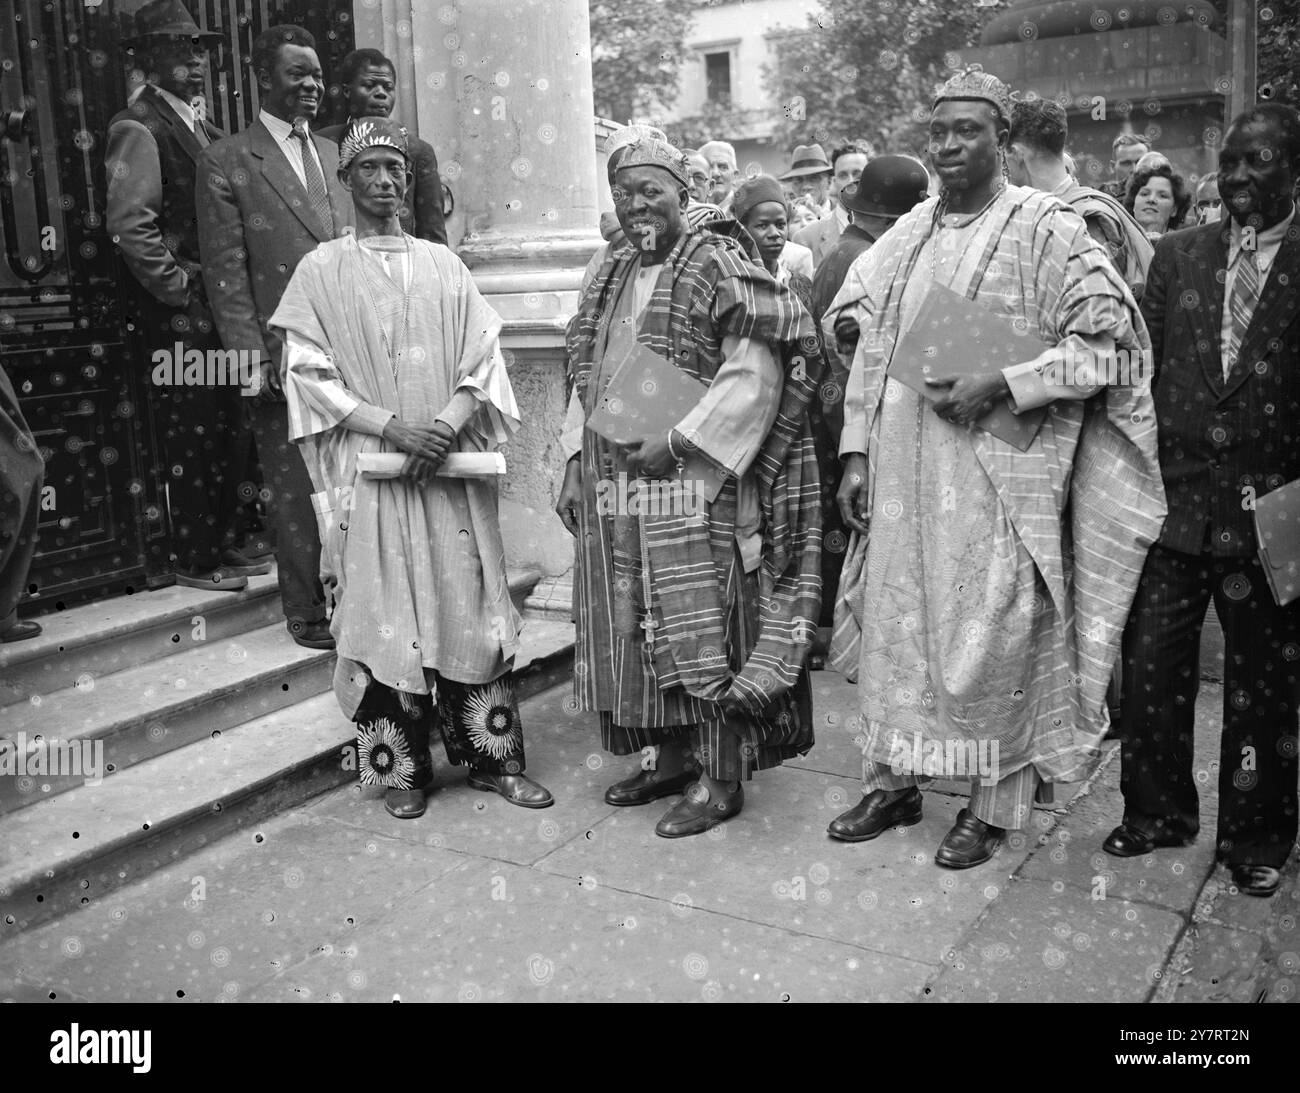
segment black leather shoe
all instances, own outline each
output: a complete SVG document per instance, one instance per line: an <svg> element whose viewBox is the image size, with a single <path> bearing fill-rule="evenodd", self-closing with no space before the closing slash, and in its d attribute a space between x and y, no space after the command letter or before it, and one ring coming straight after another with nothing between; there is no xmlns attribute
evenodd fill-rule
<svg viewBox="0 0 1300 1093"><path fill-rule="evenodd" d="M603 796L607 804L621 807L642 805L664 797L680 794L698 777L698 773L686 770L670 775L663 775L657 770L643 770L635 776L611 785Z"/></svg>
<svg viewBox="0 0 1300 1093"><path fill-rule="evenodd" d="M328 621L323 619L310 623L305 623L297 619L288 621L287 627L294 641L301 646L313 649L328 650L335 648L335 641L330 632L330 625Z"/></svg>
<svg viewBox="0 0 1300 1093"><path fill-rule="evenodd" d="M221 565L223 569L235 575L250 576L266 575L270 573L271 565L271 559L254 559L233 548L229 548L221 553Z"/></svg>
<svg viewBox="0 0 1300 1093"><path fill-rule="evenodd" d="M686 789L683 799L672 807L661 819L656 826L655 833L661 837L672 838L691 836L705 832L739 813L743 806L743 787L739 783L734 791L723 796L711 798L709 793L700 783L695 782Z"/></svg>
<svg viewBox="0 0 1300 1093"><path fill-rule="evenodd" d="M1107 853L1117 857L1131 857L1144 855L1160 848L1168 848L1185 846L1192 840L1180 837L1162 836L1151 836L1126 823L1121 823L1110 834L1102 844L1102 849Z"/></svg>
<svg viewBox="0 0 1300 1093"><path fill-rule="evenodd" d="M864 796L858 804L834 819L828 827L828 834L837 840L851 842L871 840L890 828L900 825L914 825L922 820L922 795L918 788L912 787L896 797L889 790L876 790Z"/></svg>
<svg viewBox="0 0 1300 1093"><path fill-rule="evenodd" d="M36 637L43 631L40 624L31 620L21 620L0 634L0 642L8 643L25 640Z"/></svg>
<svg viewBox="0 0 1300 1093"><path fill-rule="evenodd" d="M206 591L241 591L247 588L247 576L233 571L223 566L205 572L195 572L178 569L175 573L175 578L178 585L200 589Z"/></svg>
<svg viewBox="0 0 1300 1093"><path fill-rule="evenodd" d="M522 807L536 809L548 807L554 803L554 799L549 790L522 774L512 775L500 775L471 770L467 783L474 789L489 792L495 792L512 803Z"/></svg>
<svg viewBox="0 0 1300 1093"><path fill-rule="evenodd" d="M959 869L974 867L990 860L1001 844L1005 833L1004 829L987 824L977 818L967 809L963 808L959 813L956 822L940 844L935 857L935 863L946 868Z"/></svg>
<svg viewBox="0 0 1300 1093"><path fill-rule="evenodd" d="M1231 873L1234 884L1241 893L1261 897L1273 896L1280 884L1280 873L1278 869L1260 865L1244 864L1231 866Z"/></svg>
<svg viewBox="0 0 1300 1093"><path fill-rule="evenodd" d="M413 819L422 816L426 810L426 791L422 788L404 790L392 788L385 793L385 808L388 813L398 819Z"/></svg>

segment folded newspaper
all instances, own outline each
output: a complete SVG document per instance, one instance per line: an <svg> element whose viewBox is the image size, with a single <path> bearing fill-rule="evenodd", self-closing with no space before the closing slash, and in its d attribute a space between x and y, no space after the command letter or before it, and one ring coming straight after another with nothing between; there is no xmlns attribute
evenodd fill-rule
<svg viewBox="0 0 1300 1093"><path fill-rule="evenodd" d="M453 478L489 478L503 475L507 472L503 454L496 452L454 452L447 455L437 471L437 476ZM395 478L400 475L408 457L406 453L364 452L357 455L357 470L363 477L375 479Z"/></svg>
<svg viewBox="0 0 1300 1093"><path fill-rule="evenodd" d="M1282 607L1300 598L1300 479L1257 497L1253 515L1260 560L1275 600Z"/></svg>

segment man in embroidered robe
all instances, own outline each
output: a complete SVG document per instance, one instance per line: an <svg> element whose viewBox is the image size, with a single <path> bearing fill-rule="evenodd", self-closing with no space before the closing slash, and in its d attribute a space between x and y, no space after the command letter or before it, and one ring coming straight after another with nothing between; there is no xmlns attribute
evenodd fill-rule
<svg viewBox="0 0 1300 1093"><path fill-rule="evenodd" d="M934 775L971 779L972 795L935 855L938 865L962 869L990 860L1008 828L1026 827L1037 791L1087 775L1108 724L1105 696L1143 560L1165 516L1148 374L1139 371L1134 386L1100 386L1118 349L1149 362L1149 339L1131 292L1079 217L1047 193L1006 185L999 167L1009 130L1010 95L990 73L966 72L947 82L936 100L930 124L930 150L944 190L901 218L853 267L823 322L827 332L849 311L862 328L846 391L841 506L846 522L866 540L861 574L854 591L842 586L861 628L859 665L864 801L832 822L829 834L846 842L875 838L888 827L921 820L920 784ZM1031 361L991 360L975 375L935 377L933 403L887 375L901 331L909 328L932 284L953 290L1051 346ZM1048 406L1042 425L1025 452L973 425L998 400L1010 398L1016 412Z"/></svg>
<svg viewBox="0 0 1300 1093"><path fill-rule="evenodd" d="M733 238L689 230L687 158L665 142L647 138L630 147L619 162L614 199L628 243L600 266L569 329L568 354L574 386L562 441L569 459L556 511L578 541L576 695L581 708L599 711L603 746L618 755L643 753L643 770L610 788L605 799L613 805L635 805L686 792L655 828L664 838L695 835L740 812L743 780L812 746L811 708L805 660L816 623L819 596L820 518L816 461L807 414L823 367L810 315ZM636 348L653 351L708 388L675 427L630 446L615 445L585 425L622 361ZM692 495L690 504L647 512L643 506L601 504L610 482L631 481L639 488L667 481Z"/></svg>
<svg viewBox="0 0 1300 1093"><path fill-rule="evenodd" d="M517 429L520 417L498 343L501 320L484 302L464 265L446 247L402 233L398 219L410 169L405 132L388 118L355 121L340 147L340 177L354 199L358 233L322 245L300 263L270 323L285 337L290 436L299 444L315 489L322 544L322 583L333 591L332 633L339 649L334 688L345 714L357 721L362 783L387 785L386 809L399 819L422 815L432 771L428 747L431 726L439 722L450 762L470 765L470 785L531 809L553 804L550 792L525 776L522 732L510 673L521 623L509 596L495 485L488 479L437 475L448 453L490 453ZM358 462L374 453L407 453L396 477L378 478L360 471Z"/></svg>

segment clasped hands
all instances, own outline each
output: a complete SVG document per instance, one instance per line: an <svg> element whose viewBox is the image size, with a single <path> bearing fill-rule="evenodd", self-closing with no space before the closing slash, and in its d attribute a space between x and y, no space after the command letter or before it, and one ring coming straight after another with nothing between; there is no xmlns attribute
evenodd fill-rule
<svg viewBox="0 0 1300 1093"><path fill-rule="evenodd" d="M948 388L947 392L933 402L933 411L942 418L958 426L970 426L992 410L998 399L1007 397L1011 392L1002 371L967 376L946 378L926 379L927 385L933 388Z"/></svg>
<svg viewBox="0 0 1300 1093"><path fill-rule="evenodd" d="M383 438L401 451L407 453L407 458L401 472L402 476L418 482L432 481L455 440L456 434L444 421L437 420L428 426L412 426L395 416L386 423L382 434Z"/></svg>

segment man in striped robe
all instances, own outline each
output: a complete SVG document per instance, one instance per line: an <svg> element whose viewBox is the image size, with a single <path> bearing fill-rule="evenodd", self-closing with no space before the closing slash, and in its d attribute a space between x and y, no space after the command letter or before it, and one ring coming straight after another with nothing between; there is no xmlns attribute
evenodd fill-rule
<svg viewBox="0 0 1300 1093"><path fill-rule="evenodd" d="M578 540L576 695L581 708L599 712L603 746L618 755L642 753L642 770L610 788L605 799L613 805L637 805L685 792L655 828L664 838L698 834L740 812L743 779L809 749L813 741L806 659L819 607L820 514L817 468L807 413L823 368L811 316L734 239L689 229L687 160L662 140L643 139L623 153L615 180L616 210L630 243L609 255L586 290L569 330L568 355L573 389L562 442L569 460L556 512ZM622 360L635 350L650 350L708 387L698 403L673 428L628 447L612 443L585 425ZM615 491L619 503L669 480L699 503L646 511L643 506L601 504Z"/></svg>
<svg viewBox="0 0 1300 1093"><path fill-rule="evenodd" d="M858 663L865 798L829 826L832 838L859 842L921 819L920 785L934 776L962 778L973 785L970 800L939 847L935 862L950 869L976 866L993 856L1007 829L1026 827L1035 797L1045 802L1050 784L1077 781L1089 773L1108 723L1105 696L1143 562L1165 516L1149 377L1150 341L1131 292L1079 216L1048 194L1007 184L999 167L1009 130L1010 94L991 74L968 72L949 80L936 101L930 124L931 153L945 190L907 214L856 262L823 321L827 333L848 313L862 328L846 391L840 502L845 521L866 541L860 576L847 563L841 587L861 630ZM933 403L888 375L901 332L908 330L932 284L952 290L1051 347L1031 361L987 360L977 374L935 377ZM1048 414L1025 451L973 425L998 401L1010 398L1016 413L1047 405ZM1134 364L1127 386L1106 385L1118 349ZM976 360L979 343L954 326ZM836 630L837 648L851 627Z"/></svg>
<svg viewBox="0 0 1300 1093"><path fill-rule="evenodd" d="M387 786L386 809L398 819L420 816L432 778L429 732L438 723L450 762L470 766L470 785L531 809L553 804L550 792L524 775L523 735L510 672L521 625L509 595L494 481L438 475L448 453L489 453L519 428L519 413L497 340L502 320L486 305L464 265L443 245L405 235L398 220L409 172L405 131L387 118L366 118L353 123L340 146L340 177L353 196L358 232L322 245L300 262L271 321L285 340L290 437L298 442L312 479L322 541L321 576L335 603L330 627L339 651L334 687L345 714L357 722L361 782ZM394 476L363 474L363 457L406 454Z"/></svg>

